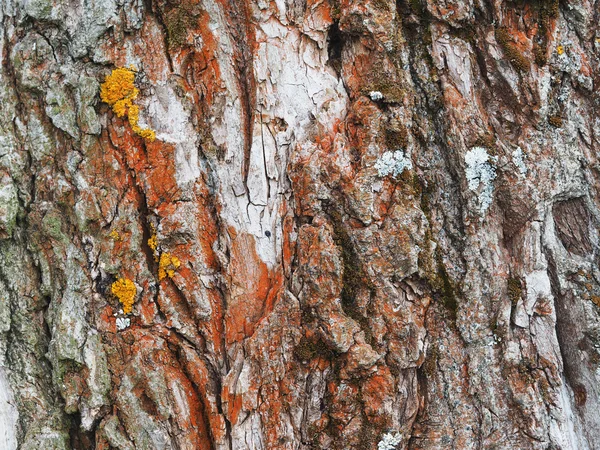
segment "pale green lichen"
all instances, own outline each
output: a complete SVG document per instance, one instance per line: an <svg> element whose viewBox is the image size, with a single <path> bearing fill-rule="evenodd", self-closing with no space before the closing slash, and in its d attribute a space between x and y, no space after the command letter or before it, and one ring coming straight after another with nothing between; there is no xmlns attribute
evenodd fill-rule
<svg viewBox="0 0 600 450"><path fill-rule="evenodd" d="M101 126L94 107L96 96L98 92L98 83L96 79L88 76L80 76L77 85L77 89L78 117L81 129L85 134L99 135L101 131Z"/></svg>
<svg viewBox="0 0 600 450"><path fill-rule="evenodd" d="M52 83L49 90L46 93L46 113L50 118L55 126L69 134L72 138L79 139L79 129L76 118L76 109L74 104L70 97L67 93L63 86L57 83Z"/></svg>
<svg viewBox="0 0 600 450"><path fill-rule="evenodd" d="M400 150L397 150L393 152L389 151L384 153L377 161L374 167L378 170L378 174L381 178L390 175L397 177L405 170L411 170L413 166L411 160L405 156L404 152Z"/></svg>
<svg viewBox="0 0 600 450"><path fill-rule="evenodd" d="M17 190L15 186L12 182L9 177L5 177L1 180L4 184L0 187L0 237L4 236L7 237L11 236L16 225L17 215L19 207Z"/></svg>

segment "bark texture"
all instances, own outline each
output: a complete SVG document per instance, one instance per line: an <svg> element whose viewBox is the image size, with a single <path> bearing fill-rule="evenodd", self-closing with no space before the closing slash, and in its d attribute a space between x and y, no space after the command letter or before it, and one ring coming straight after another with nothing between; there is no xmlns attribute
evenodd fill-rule
<svg viewBox="0 0 600 450"><path fill-rule="evenodd" d="M599 108L600 2L593 0L69 0L2 0L0 12L0 449L269 449L600 449L600 427ZM135 70L139 126L100 100L100 86L116 67ZM130 288L129 279L136 289L132 314L116 298ZM156 140L142 138L134 130L155 130Z"/></svg>

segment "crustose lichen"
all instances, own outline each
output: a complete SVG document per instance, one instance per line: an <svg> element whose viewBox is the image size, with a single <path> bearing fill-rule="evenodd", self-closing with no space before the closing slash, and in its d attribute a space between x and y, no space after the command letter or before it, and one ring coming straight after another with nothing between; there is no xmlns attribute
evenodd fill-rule
<svg viewBox="0 0 600 450"><path fill-rule="evenodd" d="M496 177L496 172L494 166L489 162L495 159L489 156L486 149L482 147L474 147L465 154L465 162L466 164L465 173L469 189L477 193L481 215L485 212L491 204L493 199L493 192L494 188L493 183Z"/></svg>
<svg viewBox="0 0 600 450"><path fill-rule="evenodd" d="M133 103L139 92L134 83L135 79L135 71L131 68L118 68L113 70L111 74L107 76L104 82L101 86L100 96L102 101L111 106L117 117L124 117L126 114L133 131L137 134L150 142L154 141L156 137L154 131L150 129L144 129L139 126L139 107Z"/></svg>

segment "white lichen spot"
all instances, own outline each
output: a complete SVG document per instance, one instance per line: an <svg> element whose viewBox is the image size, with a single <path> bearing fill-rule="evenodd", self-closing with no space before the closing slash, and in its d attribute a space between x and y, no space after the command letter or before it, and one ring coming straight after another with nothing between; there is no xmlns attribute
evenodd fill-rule
<svg viewBox="0 0 600 450"><path fill-rule="evenodd" d="M377 450L395 450L397 445L402 441L402 436L399 432L393 433L385 433L382 438L378 445Z"/></svg>
<svg viewBox="0 0 600 450"><path fill-rule="evenodd" d="M400 150L397 150L393 152L389 151L384 153L377 161L374 166L378 171L379 177L384 177L390 175L397 177L406 169L411 170L413 166L411 160L405 156L404 152Z"/></svg>
<svg viewBox="0 0 600 450"><path fill-rule="evenodd" d="M480 207L480 213L483 214L488 209L492 202L493 196L493 181L496 177L495 169L489 162L491 158L488 154L486 149L481 147L474 147L466 153L465 158L466 167L465 171L465 175L467 179L469 189L477 193Z"/></svg>
<svg viewBox="0 0 600 450"><path fill-rule="evenodd" d="M369 97L372 99L370 100L377 101L382 100L384 96L383 95L380 91L372 91L370 92L369 93Z"/></svg>
<svg viewBox="0 0 600 450"><path fill-rule="evenodd" d="M123 330L129 327L130 325L130 318L122 317L118 317L116 320L116 325L118 330Z"/></svg>
<svg viewBox="0 0 600 450"><path fill-rule="evenodd" d="M527 173L527 168L524 162L524 155L522 149L518 146L512 153L512 158L513 162L519 171L519 173L524 177Z"/></svg>

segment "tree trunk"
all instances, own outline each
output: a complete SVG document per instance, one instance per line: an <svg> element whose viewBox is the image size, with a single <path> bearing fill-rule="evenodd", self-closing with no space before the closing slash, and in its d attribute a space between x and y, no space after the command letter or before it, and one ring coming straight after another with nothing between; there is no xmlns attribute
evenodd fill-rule
<svg viewBox="0 0 600 450"><path fill-rule="evenodd" d="M600 2L593 0L379 0L357 1L337 0L2 0L0 24L0 449L53 449L596 449L600 449L600 222L599 117Z"/></svg>

